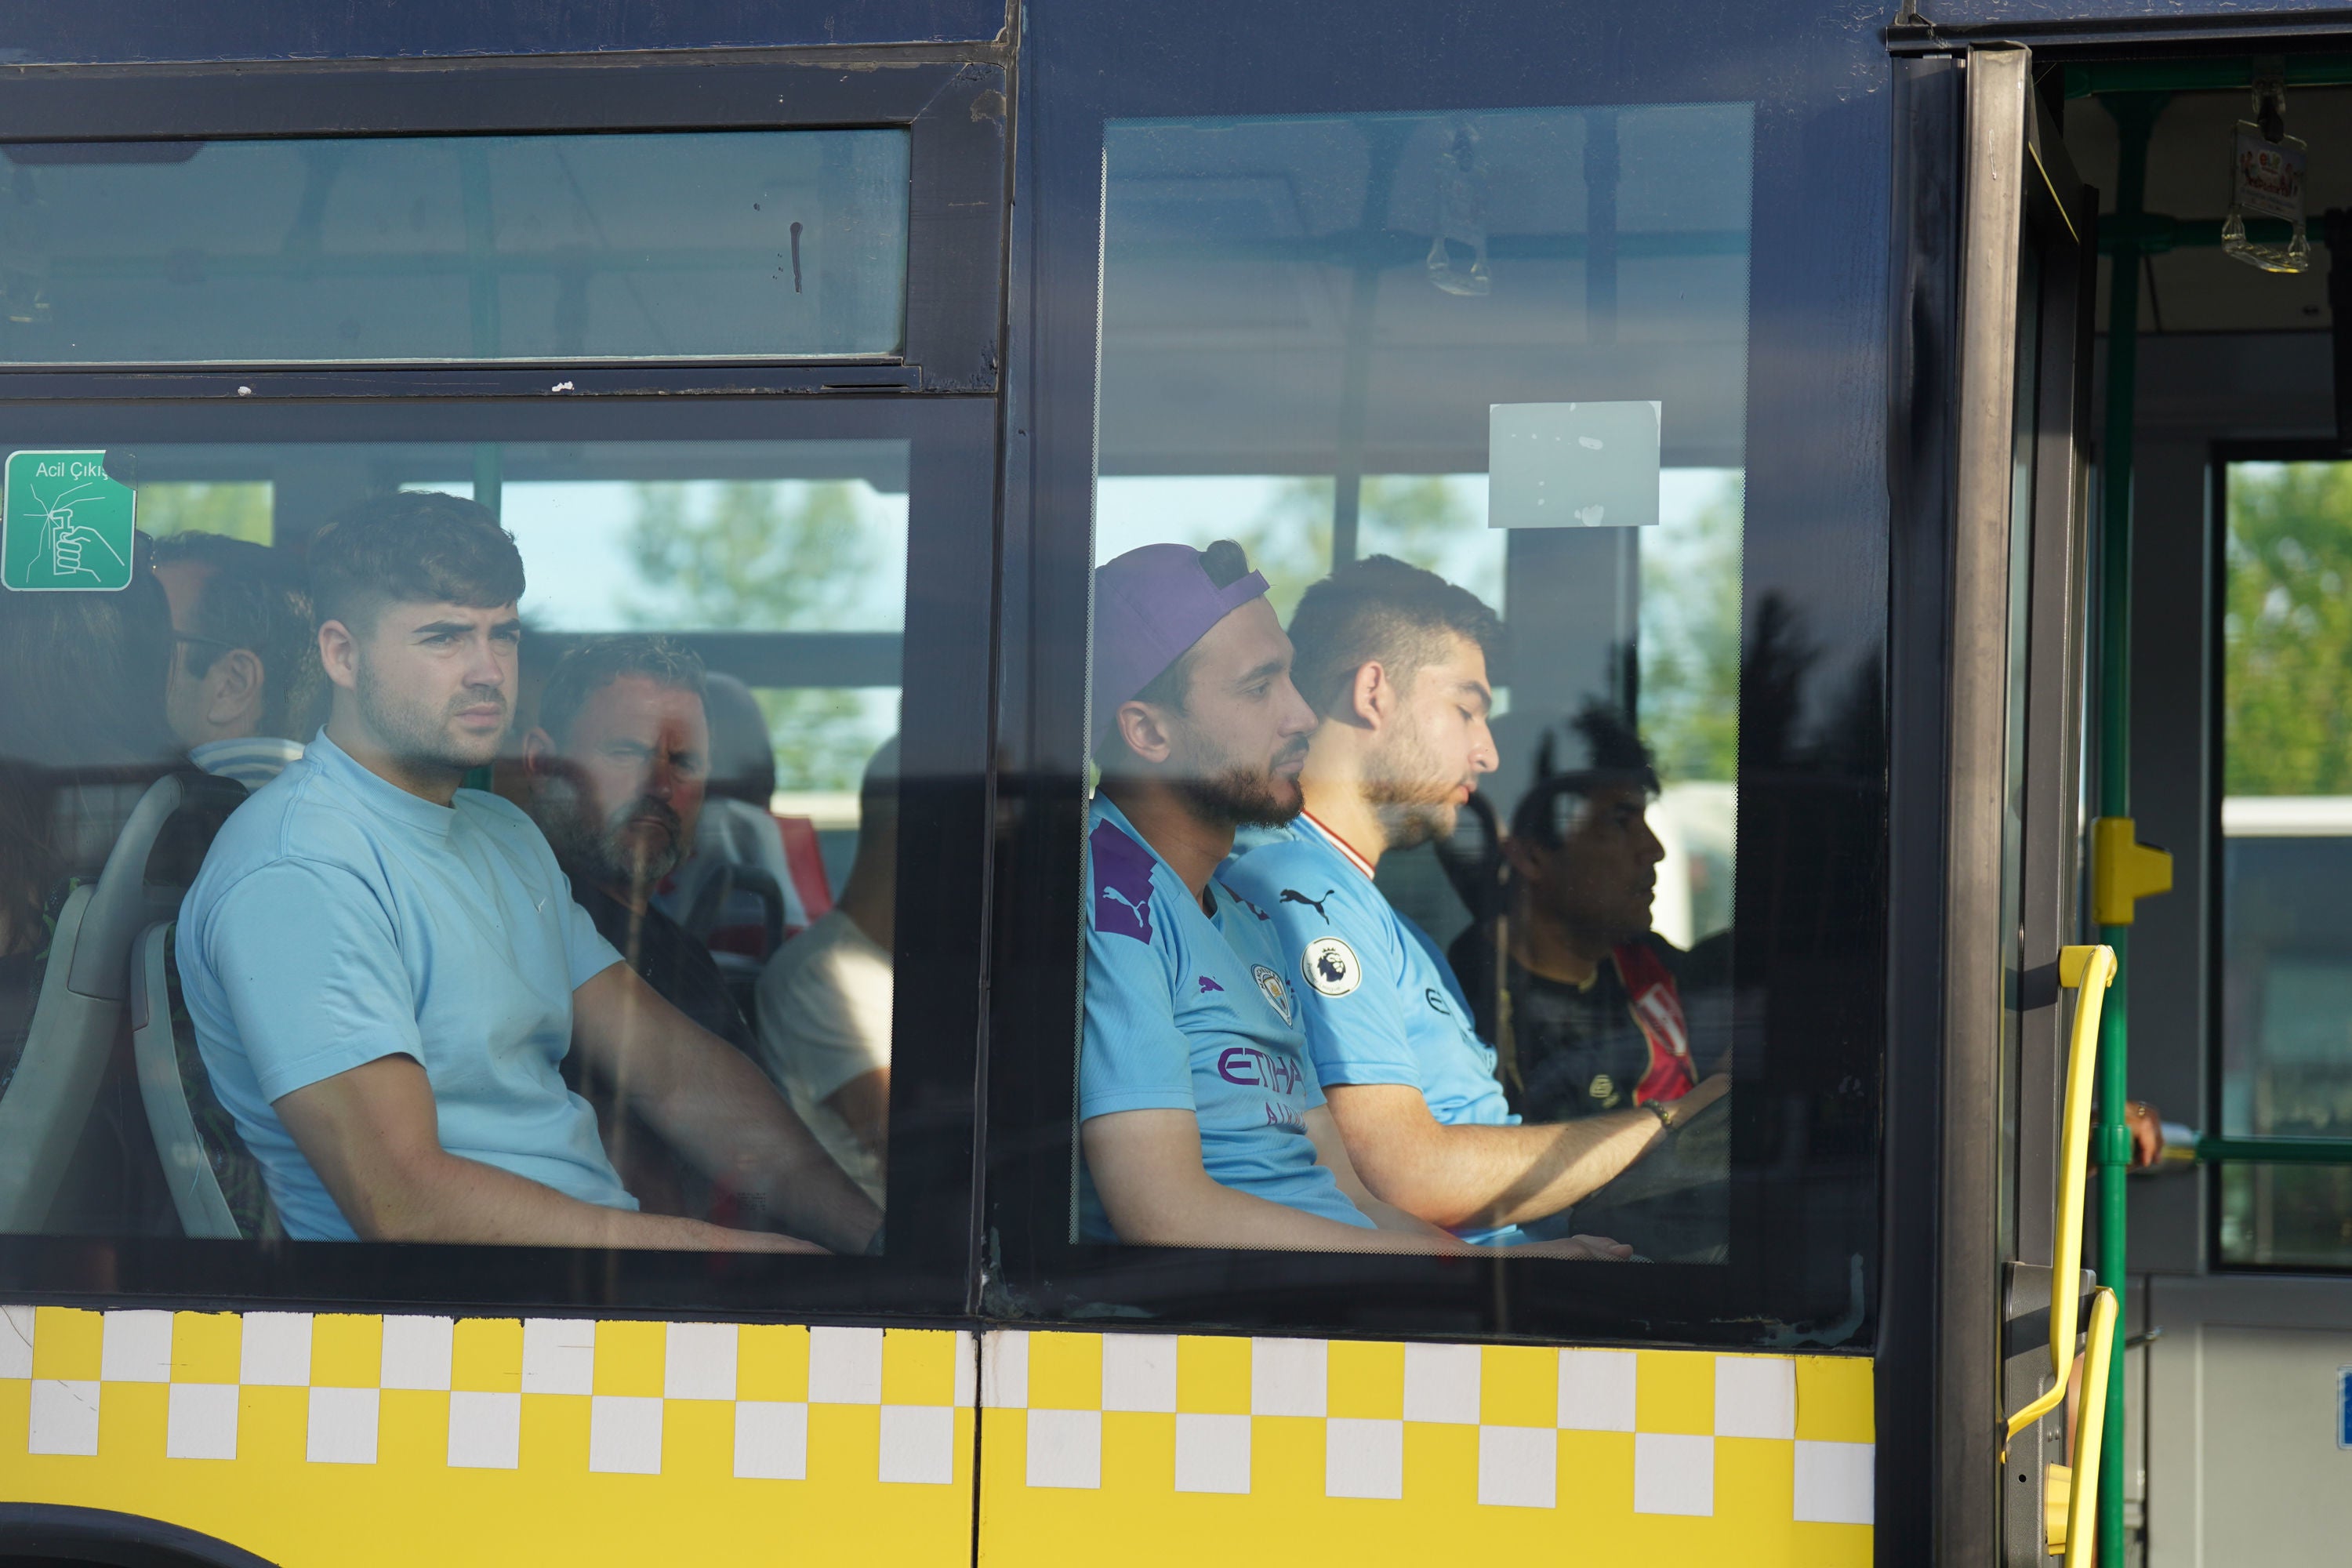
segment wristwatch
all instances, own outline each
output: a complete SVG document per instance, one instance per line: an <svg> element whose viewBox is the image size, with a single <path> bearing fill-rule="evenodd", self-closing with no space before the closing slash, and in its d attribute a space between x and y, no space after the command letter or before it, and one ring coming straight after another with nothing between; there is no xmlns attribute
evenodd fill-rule
<svg viewBox="0 0 2352 1568"><path fill-rule="evenodd" d="M1676 1126L1676 1116L1670 1101L1654 1099L1644 1103L1644 1108L1655 1115L1664 1130L1670 1131Z"/></svg>

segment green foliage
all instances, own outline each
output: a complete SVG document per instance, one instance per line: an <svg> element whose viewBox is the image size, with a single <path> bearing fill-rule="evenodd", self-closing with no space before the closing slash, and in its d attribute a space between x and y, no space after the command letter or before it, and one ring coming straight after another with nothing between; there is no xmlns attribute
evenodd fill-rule
<svg viewBox="0 0 2352 1568"><path fill-rule="evenodd" d="M273 488L268 481L217 483L185 482L142 484L136 488L136 522L141 530L155 539L184 532L214 532L267 546L273 542Z"/></svg>
<svg viewBox="0 0 2352 1568"><path fill-rule="evenodd" d="M1644 737L1653 747L1661 780L1736 781L1739 727L1743 481L1734 477L1685 526L1643 542L1641 715Z"/></svg>
<svg viewBox="0 0 2352 1568"><path fill-rule="evenodd" d="M1269 583L1269 602L1286 623L1307 588L1330 572L1334 482L1328 478L1286 479L1258 514L1230 533ZM1425 569L1441 570L1443 545L1449 536L1478 525L1457 490L1442 476L1371 476L1362 479L1359 503L1360 554L1384 553Z"/></svg>
<svg viewBox="0 0 2352 1568"><path fill-rule="evenodd" d="M2233 465L2229 471L2225 602L2223 622L2224 790L2235 795L2352 795L2352 463Z"/></svg>
<svg viewBox="0 0 2352 1568"><path fill-rule="evenodd" d="M823 630L837 626L852 584L874 565L850 485L733 481L706 487L653 482L635 486L636 509L625 546L648 595L625 599L623 612L631 624L651 629L686 625L719 630ZM778 787L788 790L855 790L867 758L887 731L877 733L859 693L847 689L801 688L757 689L777 760Z"/></svg>

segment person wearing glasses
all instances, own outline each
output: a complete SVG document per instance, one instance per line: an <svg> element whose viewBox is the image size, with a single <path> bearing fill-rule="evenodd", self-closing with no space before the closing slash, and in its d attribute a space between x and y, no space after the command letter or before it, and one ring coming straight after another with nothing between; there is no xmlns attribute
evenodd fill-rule
<svg viewBox="0 0 2352 1568"><path fill-rule="evenodd" d="M299 563L262 545L214 533L190 532L165 537L152 547L154 572L170 602L174 648L165 681L170 726L198 768L257 789L303 753L303 742L320 723L326 682L318 659L306 580Z"/></svg>

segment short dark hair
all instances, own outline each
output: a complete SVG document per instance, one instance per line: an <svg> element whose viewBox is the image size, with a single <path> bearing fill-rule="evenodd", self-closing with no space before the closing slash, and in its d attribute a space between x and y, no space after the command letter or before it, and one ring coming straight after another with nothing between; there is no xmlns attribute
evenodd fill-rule
<svg viewBox="0 0 2352 1568"><path fill-rule="evenodd" d="M1340 568L1306 591L1287 629L1294 649L1293 683L1319 717L1342 703L1356 673L1366 663L1379 660L1400 683L1406 683L1426 665L1443 657L1444 637L1457 635L1474 643L1491 662L1499 655L1503 626L1495 613L1473 594L1431 572L1378 554Z"/></svg>
<svg viewBox="0 0 2352 1568"><path fill-rule="evenodd" d="M302 567L289 555L258 543L197 531L158 539L151 556L156 569L185 564L204 573L189 613L188 635L184 657L190 675L201 679L223 652L244 648L260 657L264 672L261 732L289 739L305 740L325 684L318 656L310 600Z"/></svg>
<svg viewBox="0 0 2352 1568"><path fill-rule="evenodd" d="M558 661L540 696L537 723L560 743L568 742L571 731L590 698L624 676L640 676L705 700L707 689L706 668L699 656L666 637L647 635L614 635L593 638L572 648Z"/></svg>
<svg viewBox="0 0 2352 1568"><path fill-rule="evenodd" d="M1534 783L1511 813L1510 834L1557 848L1578 804L1598 789L1639 787L1650 796L1661 790L1652 752L1632 721L1614 704L1593 699L1568 722L1585 744L1585 767L1560 771L1556 765L1555 734L1548 730L1538 745Z"/></svg>
<svg viewBox="0 0 2352 1568"><path fill-rule="evenodd" d="M1185 709L1192 675L1197 662L1197 642L1146 685L1131 699L1182 712ZM1251 569L1243 547L1233 540L1215 540L1198 552L1202 568L1214 586L1222 590L1241 580ZM1109 733L1118 733L1114 725Z"/></svg>
<svg viewBox="0 0 2352 1568"><path fill-rule="evenodd" d="M338 621L356 631L369 629L385 605L403 602L454 604L479 609L518 603L525 588L525 570L515 542L488 509L472 500L438 492L395 492L370 498L338 513L310 542L309 560L311 604L319 622Z"/></svg>

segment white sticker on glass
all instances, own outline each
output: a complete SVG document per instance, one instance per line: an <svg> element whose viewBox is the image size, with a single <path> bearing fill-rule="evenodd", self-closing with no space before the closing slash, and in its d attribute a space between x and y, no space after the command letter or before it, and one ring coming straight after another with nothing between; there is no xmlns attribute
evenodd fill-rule
<svg viewBox="0 0 2352 1568"><path fill-rule="evenodd" d="M1655 525L1659 520L1660 431L1663 405L1655 401L1496 404L1490 406L1488 526L1495 529Z"/></svg>

